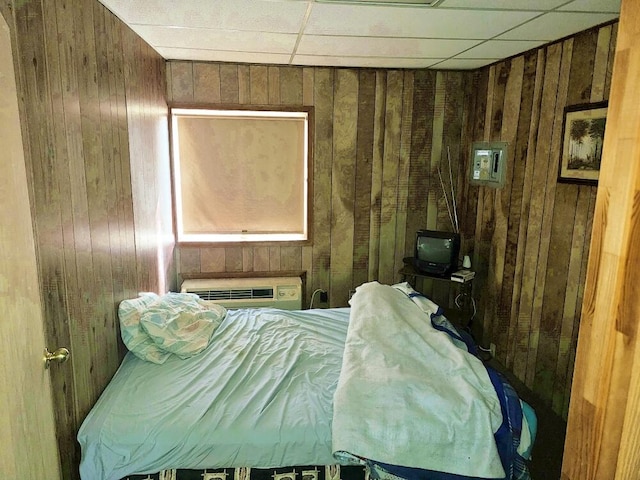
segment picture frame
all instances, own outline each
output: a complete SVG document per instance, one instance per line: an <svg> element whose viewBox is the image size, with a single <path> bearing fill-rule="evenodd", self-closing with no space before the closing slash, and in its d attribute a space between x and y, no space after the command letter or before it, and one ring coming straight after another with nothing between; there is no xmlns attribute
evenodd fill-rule
<svg viewBox="0 0 640 480"><path fill-rule="evenodd" d="M562 145L558 175L558 182L597 185L598 182L606 122L608 102L595 103L567 106L564 111Z"/></svg>

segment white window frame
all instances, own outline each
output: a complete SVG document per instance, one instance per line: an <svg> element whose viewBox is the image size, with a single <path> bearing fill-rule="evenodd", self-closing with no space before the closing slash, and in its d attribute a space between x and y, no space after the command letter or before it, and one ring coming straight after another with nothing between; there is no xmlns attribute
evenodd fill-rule
<svg viewBox="0 0 640 480"><path fill-rule="evenodd" d="M172 150L172 168L174 207L177 239L178 243L217 243L272 242L307 242L309 238L309 193L310 185L309 172L311 164L309 142L309 122L310 112L306 110L273 110L208 108L170 107L170 114ZM178 133L178 119L186 116L213 116L224 117L235 116L239 117L284 118L303 119L304 125L304 134L303 158L298 159L304 163L303 176L300 180L303 184L303 223L301 233L253 233L249 232L233 233L222 233L216 232L195 234L184 232L184 217L182 195L180 161L180 141Z"/></svg>

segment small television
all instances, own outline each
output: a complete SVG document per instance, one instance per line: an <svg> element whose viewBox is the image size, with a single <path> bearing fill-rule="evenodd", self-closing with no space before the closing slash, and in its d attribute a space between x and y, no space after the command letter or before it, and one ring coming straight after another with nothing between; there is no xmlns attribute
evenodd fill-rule
<svg viewBox="0 0 640 480"><path fill-rule="evenodd" d="M460 235L457 233L429 230L419 230L416 235L414 265L417 270L427 275L442 277L450 276L454 272L458 270L458 266L460 245Z"/></svg>

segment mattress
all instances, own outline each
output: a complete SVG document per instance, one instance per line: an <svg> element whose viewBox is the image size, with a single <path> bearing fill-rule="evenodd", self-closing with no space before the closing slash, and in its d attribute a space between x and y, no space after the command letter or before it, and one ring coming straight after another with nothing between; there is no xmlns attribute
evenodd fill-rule
<svg viewBox="0 0 640 480"><path fill-rule="evenodd" d="M331 426L333 397L340 371L349 318L349 308L325 310L287 311L272 309L251 309L231 310L212 336L210 345L199 355L185 359L172 356L162 365L144 361L128 353L116 374L81 426L77 437L82 449L80 473L84 480L119 479L133 473L150 473L169 468L270 467L286 465L328 465L337 463L331 451Z"/></svg>

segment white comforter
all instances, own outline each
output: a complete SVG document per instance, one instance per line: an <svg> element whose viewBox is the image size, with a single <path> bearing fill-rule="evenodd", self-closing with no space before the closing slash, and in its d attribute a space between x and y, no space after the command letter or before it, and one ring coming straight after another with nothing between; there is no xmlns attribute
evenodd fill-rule
<svg viewBox="0 0 640 480"><path fill-rule="evenodd" d="M448 335L433 328L428 314L398 288L372 282L359 286L351 300L351 314L342 368L334 399L333 428L333 451L336 458L343 459L355 456L390 464L445 472L475 477L502 478L504 473L493 435L502 422L500 404L484 367L479 360L454 344Z"/></svg>

